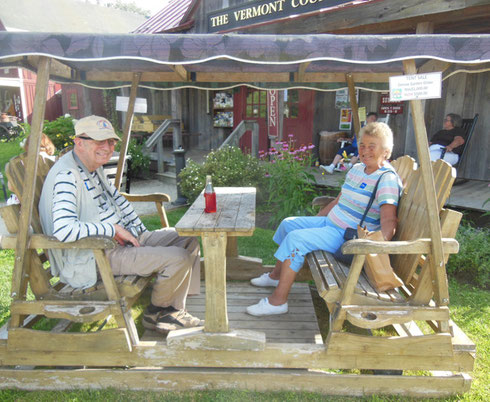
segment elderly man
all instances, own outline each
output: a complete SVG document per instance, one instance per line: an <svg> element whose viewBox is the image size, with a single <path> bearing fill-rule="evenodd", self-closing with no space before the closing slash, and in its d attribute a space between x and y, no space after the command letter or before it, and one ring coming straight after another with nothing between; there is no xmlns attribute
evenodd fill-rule
<svg viewBox="0 0 490 402"><path fill-rule="evenodd" d="M64 242L68 242L91 236L102 235L113 237L118 243L117 247L106 252L115 275L135 274L145 276L156 274L150 304L143 315L143 327L165 333L172 330L203 325L203 321L187 313L185 309L186 298L192 286L191 293L199 293L200 250L198 241L194 238L178 236L174 229L168 228L149 232L128 202L107 179L102 167L113 155L115 144L119 139L108 120L98 116L90 116L80 119L75 125L74 149L59 159L49 172L44 184L39 205L40 216L44 232ZM49 258L54 272L62 281L76 288L86 288L94 285L97 279L95 258L91 250L50 250Z"/></svg>

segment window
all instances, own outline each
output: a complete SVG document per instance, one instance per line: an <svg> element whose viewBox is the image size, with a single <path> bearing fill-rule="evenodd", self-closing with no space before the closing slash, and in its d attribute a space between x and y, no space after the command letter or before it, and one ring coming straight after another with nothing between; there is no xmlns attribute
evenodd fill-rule
<svg viewBox="0 0 490 402"><path fill-rule="evenodd" d="M298 118L299 112L299 90L284 90L284 118Z"/></svg>
<svg viewBox="0 0 490 402"><path fill-rule="evenodd" d="M68 109L71 110L75 110L79 108L78 101L78 95L76 90L74 89L67 91L67 95Z"/></svg>
<svg viewBox="0 0 490 402"><path fill-rule="evenodd" d="M266 118L267 114L267 96L266 91L255 90L251 88L247 89L246 110L246 118Z"/></svg>

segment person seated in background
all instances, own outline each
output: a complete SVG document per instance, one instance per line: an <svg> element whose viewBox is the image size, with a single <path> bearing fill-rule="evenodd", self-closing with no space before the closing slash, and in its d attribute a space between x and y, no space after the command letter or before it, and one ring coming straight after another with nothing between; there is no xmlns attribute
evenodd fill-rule
<svg viewBox="0 0 490 402"><path fill-rule="evenodd" d="M52 141L46 134L42 133L39 155L50 160L55 161L56 158L54 154L56 149ZM7 199L7 205L11 205L20 204L19 198L13 193L13 189L9 181L7 184L8 189L12 192L11 196ZM30 141L31 136L29 136L19 144L27 153Z"/></svg>
<svg viewBox="0 0 490 402"><path fill-rule="evenodd" d="M4 112L0 114L0 125L4 126L5 128L9 129L13 127L13 125L11 122L10 118L7 113Z"/></svg>
<svg viewBox="0 0 490 402"><path fill-rule="evenodd" d="M144 312L143 327L163 333L173 330L204 325L203 321L187 313L185 307L188 294L198 294L200 283L200 247L197 238L179 236L173 227L152 231L148 231L131 205L108 180L102 167L112 157L115 145L119 138L108 120L98 116L88 116L77 121L75 128L74 149L60 158L49 171L44 183L39 204L39 212L44 233L63 242L69 242L88 237L102 235L114 238L118 244L115 248L106 251L114 275L133 275L148 276L157 274L151 296L151 303ZM78 289L82 289L93 286L97 280L96 262L92 250L70 249L50 249L49 256L52 272L60 277L60 281Z"/></svg>
<svg viewBox="0 0 490 402"><path fill-rule="evenodd" d="M340 148L334 158L330 165L320 165L320 169L321 168L328 173L331 174L333 173L335 168L340 161L343 157L344 151L346 155L354 154L350 161L346 166L347 169L350 169L353 165L357 163L358 159L358 152L357 139L355 134L352 139L346 138L338 138L336 142L352 141L352 143ZM366 121L366 125L370 123L376 122L378 118L378 114L375 112L370 112L367 116Z"/></svg>
<svg viewBox="0 0 490 402"><path fill-rule="evenodd" d="M56 149L51 139L43 132L42 135L40 146L39 154L44 158L51 159L49 160L56 161L55 153ZM29 145L31 136L28 136L24 141L24 142L20 144L24 149L27 153Z"/></svg>
<svg viewBox="0 0 490 402"><path fill-rule="evenodd" d="M445 118L443 122L443 129L435 133L430 140L429 145L430 157L431 161L442 159L452 165L457 163L463 150L465 141L465 134L462 125L462 119L460 115L452 113L449 113Z"/></svg>

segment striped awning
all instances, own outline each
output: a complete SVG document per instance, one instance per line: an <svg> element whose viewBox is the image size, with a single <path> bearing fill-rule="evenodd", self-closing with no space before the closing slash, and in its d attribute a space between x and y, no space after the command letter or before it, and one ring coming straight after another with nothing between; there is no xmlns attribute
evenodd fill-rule
<svg viewBox="0 0 490 402"><path fill-rule="evenodd" d="M139 26L133 33L152 34L167 32L174 30L183 24L188 16L193 7L192 6L195 2L195 0L171 0L163 9Z"/></svg>

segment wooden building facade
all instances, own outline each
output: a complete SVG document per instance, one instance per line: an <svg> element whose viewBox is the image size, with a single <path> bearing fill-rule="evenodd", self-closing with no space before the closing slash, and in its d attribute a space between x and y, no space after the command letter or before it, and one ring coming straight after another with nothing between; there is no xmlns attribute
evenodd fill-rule
<svg viewBox="0 0 490 402"><path fill-rule="evenodd" d="M215 0L178 2L174 0L163 10L134 31L154 34L173 32L186 33L304 34L330 33L335 34L360 34L489 33L490 0L425 1L419 0L369 0L362 2L331 0ZM144 95L149 101L150 114L169 114L182 119L186 130L201 135L192 137L191 146L206 149L216 148L240 121L246 119L258 120L260 127L260 150L268 147L268 136L266 122L266 91L248 87L230 88L225 91L233 100L233 105L222 109L216 107L216 98L222 96L221 91L188 89L177 91L149 91ZM480 116L464 162L457 176L490 181L490 162L488 157L490 145L490 118L486 112L490 105L490 71L483 74L449 71L444 63L434 64L434 71L443 71L442 99L425 101L425 117L429 137L441 128L446 113L458 113L464 118L472 118L477 112ZM298 88L278 92L284 105L284 118L281 132L282 138L293 134L299 143L318 143L320 131L339 131L340 110L336 104L336 92L302 89L299 82ZM416 156L413 128L409 119L410 110L407 101L402 113L389 115L389 124L395 135L394 158L404 154ZM380 113L382 92L369 90L359 90L358 106ZM172 25L167 24L171 14ZM242 145L247 146L246 138Z"/></svg>

